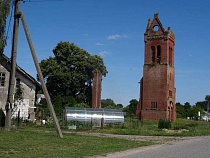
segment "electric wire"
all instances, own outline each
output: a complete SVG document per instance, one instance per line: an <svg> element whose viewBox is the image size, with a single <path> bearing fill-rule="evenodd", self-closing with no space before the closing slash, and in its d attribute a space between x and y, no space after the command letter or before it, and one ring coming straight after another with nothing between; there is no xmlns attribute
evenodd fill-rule
<svg viewBox="0 0 210 158"><path fill-rule="evenodd" d="M64 1L62 0L20 0L24 2L22 3L29 2L48 2L51 1L49 2L56 1Z"/></svg>

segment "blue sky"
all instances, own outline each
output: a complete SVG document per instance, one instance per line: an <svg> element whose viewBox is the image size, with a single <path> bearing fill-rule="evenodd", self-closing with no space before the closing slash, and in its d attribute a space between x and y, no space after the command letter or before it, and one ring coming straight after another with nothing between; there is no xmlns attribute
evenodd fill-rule
<svg viewBox="0 0 210 158"><path fill-rule="evenodd" d="M176 36L175 51L175 74L176 102L184 103L189 101L192 105L199 101L205 100L205 95L210 95L210 34L209 30L210 26L210 0L178 0L174 1L164 0L90 0L30 0L26 0L26 2L21 4L21 11L24 13L29 30L39 61L53 55L52 50L60 41L69 41L86 50L93 55L100 55L103 59L108 71L107 77L103 78L102 93L102 99L111 98L116 104L120 103L127 107L130 100L139 98L139 81L143 74L144 44L143 36L146 28L148 19L153 17L155 13L159 13L159 18L165 30L169 25ZM36 72L25 36L21 22L20 25L18 48L17 64L35 78ZM10 24L7 28L9 37L7 46L4 53L10 57L11 51L11 47L13 20L13 17Z"/></svg>

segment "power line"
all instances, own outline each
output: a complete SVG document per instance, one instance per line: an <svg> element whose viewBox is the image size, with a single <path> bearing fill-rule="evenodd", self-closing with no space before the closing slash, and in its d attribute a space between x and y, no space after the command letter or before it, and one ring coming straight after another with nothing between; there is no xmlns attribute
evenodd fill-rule
<svg viewBox="0 0 210 158"><path fill-rule="evenodd" d="M21 0L25 3L26 2L48 2L51 1L49 2L56 1L64 1L62 0Z"/></svg>

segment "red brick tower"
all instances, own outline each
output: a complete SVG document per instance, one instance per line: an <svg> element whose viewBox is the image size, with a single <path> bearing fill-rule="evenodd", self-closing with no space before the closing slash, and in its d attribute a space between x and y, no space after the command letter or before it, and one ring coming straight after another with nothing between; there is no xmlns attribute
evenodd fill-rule
<svg viewBox="0 0 210 158"><path fill-rule="evenodd" d="M144 33L145 49L143 72L143 77L140 82L140 98L136 113L136 117L140 119L149 120L156 120L163 119L171 121L176 121L176 117L175 96L176 90L174 86L174 53L175 37L173 33L170 29L170 26L166 31L163 27L158 17L158 14L154 14L154 19L152 20L149 19L145 34Z"/></svg>
<svg viewBox="0 0 210 158"><path fill-rule="evenodd" d="M92 108L101 108L101 95L102 79L102 75L100 71L96 69L96 70L93 71L94 76L93 79L92 94Z"/></svg>

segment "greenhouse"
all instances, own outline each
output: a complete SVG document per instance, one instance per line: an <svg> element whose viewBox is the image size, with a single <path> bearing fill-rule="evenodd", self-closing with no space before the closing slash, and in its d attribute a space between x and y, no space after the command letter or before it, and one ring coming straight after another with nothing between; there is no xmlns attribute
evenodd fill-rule
<svg viewBox="0 0 210 158"><path fill-rule="evenodd" d="M66 119L69 123L70 120L71 122L74 121L79 122L100 124L103 123L104 125L109 124L125 123L124 122L124 114L121 110L115 109L94 108L86 108L70 107L66 107L65 109Z"/></svg>

